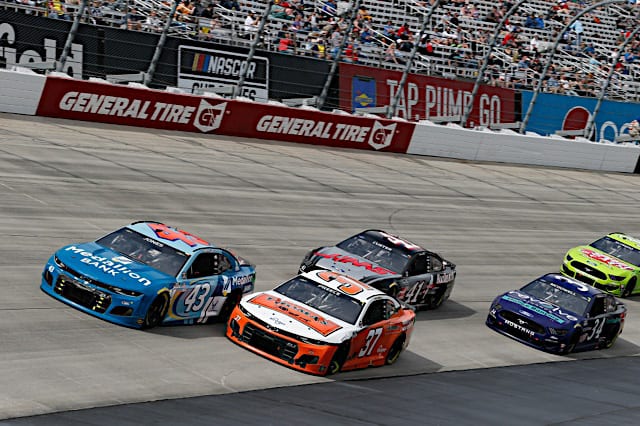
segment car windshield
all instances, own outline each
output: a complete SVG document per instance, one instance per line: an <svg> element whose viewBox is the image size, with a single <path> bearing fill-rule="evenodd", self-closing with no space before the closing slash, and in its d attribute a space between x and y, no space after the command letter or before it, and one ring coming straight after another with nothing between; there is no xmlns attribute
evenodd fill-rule
<svg viewBox="0 0 640 426"><path fill-rule="evenodd" d="M605 253L615 257L635 266L640 266L640 251L623 243L606 236L592 243L591 246Z"/></svg>
<svg viewBox="0 0 640 426"><path fill-rule="evenodd" d="M361 312L363 305L360 301L330 288L314 282L306 278L298 276L278 286L274 291L278 293L316 309L331 316L351 324L355 324Z"/></svg>
<svg viewBox="0 0 640 426"><path fill-rule="evenodd" d="M382 267L397 273L404 271L410 258L410 254L405 253L401 250L386 245L369 235L363 234L359 234L344 241L338 244L337 247L350 253L375 263Z"/></svg>
<svg viewBox="0 0 640 426"><path fill-rule="evenodd" d="M569 311L584 317L588 305L591 299L578 293L552 282L541 279L537 279L521 289L521 291L538 299L552 304L559 307L564 311Z"/></svg>
<svg viewBox="0 0 640 426"><path fill-rule="evenodd" d="M174 277L179 273L188 257L186 253L182 252L149 237L145 236L127 228L123 228L96 241L96 243L120 253L128 257Z"/></svg>

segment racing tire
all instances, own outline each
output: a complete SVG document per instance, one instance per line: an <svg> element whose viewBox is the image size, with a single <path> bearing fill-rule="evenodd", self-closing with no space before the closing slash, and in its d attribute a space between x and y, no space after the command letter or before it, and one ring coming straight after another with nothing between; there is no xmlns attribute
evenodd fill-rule
<svg viewBox="0 0 640 426"><path fill-rule="evenodd" d="M561 353L561 355L568 355L573 352L578 342L580 335L583 331L579 328L577 329L576 329L572 335L568 345L567 346Z"/></svg>
<svg viewBox="0 0 640 426"><path fill-rule="evenodd" d="M395 363L399 357L402 351L404 342L404 337L397 338L389 350L385 359L385 365L391 365Z"/></svg>
<svg viewBox="0 0 640 426"><path fill-rule="evenodd" d="M387 291L385 291L387 294L397 300L397 298L399 291L399 286L395 283L394 283L388 287Z"/></svg>
<svg viewBox="0 0 640 426"><path fill-rule="evenodd" d="M155 327L161 323L166 313L168 307L169 299L168 294L165 292L157 296L154 300L150 305L144 318L142 326L142 329L150 329Z"/></svg>
<svg viewBox="0 0 640 426"><path fill-rule="evenodd" d="M343 365L345 361L348 350L348 346L341 345L336 352L333 357L329 364L326 376L336 374L341 371Z"/></svg>
<svg viewBox="0 0 640 426"><path fill-rule="evenodd" d="M436 309L440 307L443 303L445 301L446 287L441 288L443 289L439 289L437 293L433 295L433 296L429 301L428 308L431 309Z"/></svg>
<svg viewBox="0 0 640 426"><path fill-rule="evenodd" d="M604 343L603 348L608 349L610 349L615 343L620 333L620 325L618 325L618 326L615 330L612 337L607 338Z"/></svg>
<svg viewBox="0 0 640 426"><path fill-rule="evenodd" d="M217 318L218 322L226 323L234 309L239 302L242 296L242 292L238 291L230 293L226 299L219 313Z"/></svg>
<svg viewBox="0 0 640 426"><path fill-rule="evenodd" d="M621 296L623 298L627 298L631 296L635 289L635 288L637 281L635 277L633 277L627 285Z"/></svg>

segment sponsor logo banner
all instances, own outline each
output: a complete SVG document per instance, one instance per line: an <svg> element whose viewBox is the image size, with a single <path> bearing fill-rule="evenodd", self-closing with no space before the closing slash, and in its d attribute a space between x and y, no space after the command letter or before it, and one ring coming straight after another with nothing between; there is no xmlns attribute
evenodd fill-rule
<svg viewBox="0 0 640 426"><path fill-rule="evenodd" d="M254 56L251 62L247 65L246 59L248 55L219 50L208 49L192 46L181 45L179 49L178 62L178 87L194 93L199 89L204 89L223 86L236 85L243 70L247 67L241 96L257 101L264 102L268 101L269 62L267 57Z"/></svg>
<svg viewBox="0 0 640 426"><path fill-rule="evenodd" d="M405 153L416 125L408 122L327 113L318 111L242 101L219 99L147 89L55 77L48 77L38 106L37 115L53 117L183 131L209 133L242 137L266 139L341 147Z"/></svg>
<svg viewBox="0 0 640 426"><path fill-rule="evenodd" d="M417 121L440 116L461 116L470 101L473 88L473 82L458 81L420 75L410 74L404 89L400 94L396 115L410 121ZM341 93L340 102L341 109L352 112L359 108L390 105L398 90L400 81L402 76L401 72L341 63L339 72ZM514 90L482 85L479 90L473 105L469 119L469 125L485 125L510 122L515 122L516 98Z"/></svg>

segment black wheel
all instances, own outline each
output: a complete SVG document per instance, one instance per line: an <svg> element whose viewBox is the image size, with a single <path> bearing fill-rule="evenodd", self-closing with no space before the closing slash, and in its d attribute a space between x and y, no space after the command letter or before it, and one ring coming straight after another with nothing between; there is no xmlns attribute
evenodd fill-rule
<svg viewBox="0 0 640 426"><path fill-rule="evenodd" d="M334 355L329 365L326 376L336 374L341 371L343 365L345 361L348 350L348 345L342 344L338 349Z"/></svg>
<svg viewBox="0 0 640 426"><path fill-rule="evenodd" d="M239 290L230 294L225 301L217 317L219 322L227 322L231 314L235 307L239 302L242 296L242 294Z"/></svg>
<svg viewBox="0 0 640 426"><path fill-rule="evenodd" d="M607 349L611 348L615 343L620 333L620 325L618 325L615 329L611 336L606 339L604 345L602 346L606 349Z"/></svg>
<svg viewBox="0 0 640 426"><path fill-rule="evenodd" d="M561 354L563 355L567 355L571 353L575 348L578 342L582 330L579 328L574 331L574 332L570 339L569 343L562 352Z"/></svg>
<svg viewBox="0 0 640 426"><path fill-rule="evenodd" d="M634 276L625 287L625 289L623 292L621 296L624 298L630 297L635 289L636 284L637 280Z"/></svg>
<svg viewBox="0 0 640 426"><path fill-rule="evenodd" d="M397 296L399 292L399 288L398 284L394 283L392 283L387 289L386 293L390 296L397 299Z"/></svg>
<svg viewBox="0 0 640 426"><path fill-rule="evenodd" d="M396 362L400 355L401 354L404 342L404 337L400 337L394 342L389 351L385 360L385 364L390 365Z"/></svg>
<svg viewBox="0 0 640 426"><path fill-rule="evenodd" d="M428 302L428 308L431 309L436 309L440 307L443 303L445 300L445 294L447 289L446 286L441 287L443 288L438 289L438 291L432 296Z"/></svg>
<svg viewBox="0 0 640 426"><path fill-rule="evenodd" d="M156 298L151 304L148 309L146 314L144 320L142 327L144 329L150 329L160 324L164 317L168 306L169 299L167 293L162 293L156 297Z"/></svg>

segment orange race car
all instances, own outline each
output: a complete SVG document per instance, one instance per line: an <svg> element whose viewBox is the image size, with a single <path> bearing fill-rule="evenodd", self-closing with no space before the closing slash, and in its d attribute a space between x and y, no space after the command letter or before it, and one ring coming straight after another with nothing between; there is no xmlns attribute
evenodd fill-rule
<svg viewBox="0 0 640 426"><path fill-rule="evenodd" d="M415 312L392 297L361 282L337 273L323 270L303 273L287 281L270 291L255 293L244 298L231 314L226 333L227 337L237 344L278 363L300 371L316 375L326 375L348 370L395 363L404 348L408 347L415 320Z"/></svg>

